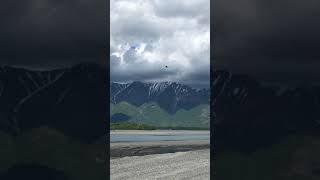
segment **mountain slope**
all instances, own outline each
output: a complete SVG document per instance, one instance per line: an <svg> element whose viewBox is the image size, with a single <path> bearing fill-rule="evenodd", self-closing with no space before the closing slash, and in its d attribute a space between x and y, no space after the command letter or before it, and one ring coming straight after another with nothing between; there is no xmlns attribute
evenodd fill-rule
<svg viewBox="0 0 320 180"><path fill-rule="evenodd" d="M179 109L175 114L171 114L162 109L157 103L152 102L144 104L138 107L130 104L126 102L122 102L115 105L111 105L111 117L121 114L129 117L127 121L136 123L149 125L157 127L163 127L170 128L178 127L199 128L209 128L210 124L209 117L210 114L209 109L209 105L203 104L189 110Z"/></svg>
<svg viewBox="0 0 320 180"><path fill-rule="evenodd" d="M191 87L173 82L148 83L138 82L127 83L129 84L110 83L110 103L116 104L124 101L136 106L140 106L146 103L152 102L156 102L160 107L168 112L168 113L173 114L177 112L180 109L190 110L191 109L202 104L209 104L209 90L205 89L199 90L191 88Z"/></svg>
<svg viewBox="0 0 320 180"><path fill-rule="evenodd" d="M4 131L16 134L28 129L43 126L47 126L55 128L68 135L84 140L91 140L105 134L105 119L100 119L107 116L106 112L107 102L107 97L106 90L107 86L106 71L98 65L87 63L85 64L80 64L70 68L48 71L33 71L24 69L8 67L2 67L0 71L0 129Z"/></svg>
<svg viewBox="0 0 320 180"><path fill-rule="evenodd" d="M213 89L212 104L215 117L213 127L215 134L215 139L217 146L221 149L229 147L242 150L248 152L256 150L257 148L277 141L282 137L292 134L302 133L307 134L318 134L319 121L320 117L320 108L319 104L320 94L320 88L316 86L312 86L302 85L292 88L272 86L264 86L248 76L240 75L235 75L226 71L213 71L214 79L212 85Z"/></svg>
<svg viewBox="0 0 320 180"><path fill-rule="evenodd" d="M110 85L111 121L126 121L158 127L165 127L169 128L180 127L209 128L210 123L209 100L209 89L194 89L188 86L173 82L146 83L142 82L134 82L126 84L112 83Z"/></svg>

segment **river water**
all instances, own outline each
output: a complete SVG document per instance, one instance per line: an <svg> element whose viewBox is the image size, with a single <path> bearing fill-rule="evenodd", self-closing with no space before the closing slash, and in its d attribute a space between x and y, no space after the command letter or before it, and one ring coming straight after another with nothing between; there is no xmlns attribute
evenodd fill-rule
<svg viewBox="0 0 320 180"><path fill-rule="evenodd" d="M195 131L173 130L154 130L150 131L142 130L118 130L114 131L111 131L110 136L110 142L144 142L165 141L179 141L198 140L209 140L210 138L210 131Z"/></svg>

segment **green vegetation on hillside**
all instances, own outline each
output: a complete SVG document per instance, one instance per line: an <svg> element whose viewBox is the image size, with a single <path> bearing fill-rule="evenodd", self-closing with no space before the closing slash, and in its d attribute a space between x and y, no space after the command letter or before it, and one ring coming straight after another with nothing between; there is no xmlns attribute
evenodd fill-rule
<svg viewBox="0 0 320 180"><path fill-rule="evenodd" d="M156 129L163 130L169 130L167 129L172 130L200 130L198 131L205 130L210 130L210 127L160 127Z"/></svg>
<svg viewBox="0 0 320 180"><path fill-rule="evenodd" d="M190 110L186 110L182 109L178 110L175 114L170 114L161 108L160 108L158 104L154 103L148 103L144 104L139 107L137 107L126 102L122 102L117 104L110 104L111 115L118 113L124 114L130 117L129 122L140 124L143 124L160 128L209 128L210 124L210 112L209 105L207 104L200 105Z"/></svg>
<svg viewBox="0 0 320 180"><path fill-rule="evenodd" d="M120 123L111 123L110 125L110 129L113 130L153 130L157 129L155 127L143 124L132 123L128 122L122 122Z"/></svg>
<svg viewBox="0 0 320 180"><path fill-rule="evenodd" d="M0 150L1 154L0 167L0 174L6 171L14 165L25 164L35 164L59 170L64 172L73 179L82 180L92 179L93 180L103 180L107 178L105 168L105 161L106 157L105 150L105 141L99 141L90 144L78 141L64 135L56 130L48 128L37 128L23 133L16 137L0 132L0 143L1 147Z"/></svg>

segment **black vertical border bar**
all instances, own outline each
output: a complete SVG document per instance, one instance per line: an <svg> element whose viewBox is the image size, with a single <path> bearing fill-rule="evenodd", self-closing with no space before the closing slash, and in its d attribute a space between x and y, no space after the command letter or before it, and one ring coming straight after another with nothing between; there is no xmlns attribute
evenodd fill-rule
<svg viewBox="0 0 320 180"><path fill-rule="evenodd" d="M107 178L110 179L110 117L110 109L109 105L110 93L110 0L106 0L106 7L105 14L106 24L105 22L106 28L106 41L105 39L106 47L106 54L105 61L107 61L106 64L106 76L107 82L104 83L108 84L104 87L106 87L107 98L109 99L106 99L106 114L107 116L105 117L106 127L107 128L106 132L106 168Z"/></svg>
<svg viewBox="0 0 320 180"><path fill-rule="evenodd" d="M213 179L215 175L214 166L214 160L216 149L215 151L214 135L215 131L214 120L215 116L214 109L214 101L213 96L214 98L214 92L213 81L214 81L213 77L214 64L213 66L214 56L214 52L215 46L214 42L215 38L215 32L214 30L215 28L213 20L213 16L214 4L213 5L214 0L210 0L210 179Z"/></svg>

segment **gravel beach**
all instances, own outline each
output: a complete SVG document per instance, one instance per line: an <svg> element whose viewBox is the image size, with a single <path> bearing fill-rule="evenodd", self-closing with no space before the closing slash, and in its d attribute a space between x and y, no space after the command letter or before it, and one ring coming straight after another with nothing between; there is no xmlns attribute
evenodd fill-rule
<svg viewBox="0 0 320 180"><path fill-rule="evenodd" d="M146 141L140 142L136 141L126 142L111 142L110 147L110 155L111 161L110 160L111 180L181 180L186 180L190 179L195 180L208 180L210 172L210 141L209 138L206 140L186 140L164 141ZM125 134L126 135L135 135L168 136L183 136L187 137L191 135L209 135L210 131L187 131L165 130L143 131L124 130L124 131L119 130L117 131L111 131L111 135Z"/></svg>
<svg viewBox="0 0 320 180"><path fill-rule="evenodd" d="M188 179L197 180L208 180L210 172L210 149L201 149L203 150L198 150L183 152L179 152L163 154L156 154L141 156L135 156L112 159L110 162L111 172L111 180L177 180L184 180Z"/></svg>
<svg viewBox="0 0 320 180"><path fill-rule="evenodd" d="M117 158L121 158L129 156L141 156L155 154L162 154L180 152L193 151L195 150L208 149L210 148L210 144L208 140L199 140L195 141L169 141L147 142L133 142L115 143L111 143L110 146L110 158L112 159Z"/></svg>

